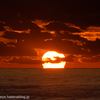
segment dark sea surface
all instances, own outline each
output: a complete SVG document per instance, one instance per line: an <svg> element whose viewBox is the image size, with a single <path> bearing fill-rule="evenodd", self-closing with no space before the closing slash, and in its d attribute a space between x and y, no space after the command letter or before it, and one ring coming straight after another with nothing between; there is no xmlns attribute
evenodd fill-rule
<svg viewBox="0 0 100 100"><path fill-rule="evenodd" d="M5 96L6 98L4 99L0 98L0 100L25 100L23 99L32 100L100 100L100 69L0 69L0 96ZM16 96L23 96L26 98L16 98ZM7 98L11 96L15 97L13 98Z"/></svg>

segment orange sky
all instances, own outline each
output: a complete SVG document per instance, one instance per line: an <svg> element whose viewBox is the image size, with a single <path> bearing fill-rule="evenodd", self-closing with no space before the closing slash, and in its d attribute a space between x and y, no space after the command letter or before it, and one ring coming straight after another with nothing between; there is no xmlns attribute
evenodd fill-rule
<svg viewBox="0 0 100 100"><path fill-rule="evenodd" d="M0 68L43 68L42 64L13 64L1 63L0 66ZM100 62L96 63L66 63L65 68L100 68Z"/></svg>
<svg viewBox="0 0 100 100"><path fill-rule="evenodd" d="M19 1L10 2L10 1L6 3L2 1L0 4L0 57L0 68L12 68L10 67L19 68L42 68L42 62L41 60L44 53L48 51L56 51L65 55L65 59L64 59L67 63L66 68L99 68L100 58L100 11L98 7L99 6L95 6L96 1L90 3L90 1L86 1L86 3L82 1L65 1L67 0L60 2L59 0L57 1L52 1L54 2L48 1L44 2L41 0L40 1L36 0L25 2L18 0Z"/></svg>

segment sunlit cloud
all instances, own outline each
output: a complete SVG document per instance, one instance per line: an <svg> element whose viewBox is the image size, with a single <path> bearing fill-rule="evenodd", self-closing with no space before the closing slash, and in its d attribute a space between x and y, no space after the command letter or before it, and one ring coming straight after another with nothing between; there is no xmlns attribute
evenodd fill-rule
<svg viewBox="0 0 100 100"><path fill-rule="evenodd" d="M71 28L75 28L81 30L79 31L84 31L84 30L74 24L68 23L66 23L64 24Z"/></svg>
<svg viewBox="0 0 100 100"><path fill-rule="evenodd" d="M18 30L14 30L8 26L4 26L4 29L5 27L6 31L10 31L20 33L25 33L29 34L30 33L30 29L26 30L21 30L23 31Z"/></svg>
<svg viewBox="0 0 100 100"><path fill-rule="evenodd" d="M90 26L91 27L87 27L86 31L93 32L100 32L100 27Z"/></svg>
<svg viewBox="0 0 100 100"><path fill-rule="evenodd" d="M55 31L45 30L41 30L41 32L47 32L53 34L55 34Z"/></svg>
<svg viewBox="0 0 100 100"><path fill-rule="evenodd" d="M2 62L4 60L8 60L12 58L12 56L0 56L0 62Z"/></svg>
<svg viewBox="0 0 100 100"><path fill-rule="evenodd" d="M7 30L5 31L12 31L12 28L8 27L10 26L5 26L3 27Z"/></svg>
<svg viewBox="0 0 100 100"><path fill-rule="evenodd" d="M53 21L40 20L35 20L30 22L37 24L41 29L46 29L46 27L45 26L53 22Z"/></svg>
<svg viewBox="0 0 100 100"><path fill-rule="evenodd" d="M95 41L97 37L98 38L100 39L100 27L89 26L91 27L87 27L87 29L83 32L77 33L73 33L73 36L75 34L79 35L84 38L85 38L90 41Z"/></svg>
<svg viewBox="0 0 100 100"><path fill-rule="evenodd" d="M81 47L84 43L85 44L87 43L77 40L69 39L65 39L68 41L72 41L73 43L77 43L77 45L81 45ZM63 38L62 40L64 40Z"/></svg>
<svg viewBox="0 0 100 100"><path fill-rule="evenodd" d="M15 39L9 39L1 37L0 36L0 41L2 41L6 44L7 43L12 42L16 43L18 41Z"/></svg>

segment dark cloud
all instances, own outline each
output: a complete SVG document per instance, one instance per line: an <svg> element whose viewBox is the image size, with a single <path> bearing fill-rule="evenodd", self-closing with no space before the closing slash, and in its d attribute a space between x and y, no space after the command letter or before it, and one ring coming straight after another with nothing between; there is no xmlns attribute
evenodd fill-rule
<svg viewBox="0 0 100 100"><path fill-rule="evenodd" d="M0 56L30 56L34 55L32 56L37 56L37 53L34 49L34 48L24 45L21 44L15 47L9 46L7 46L4 42L0 42Z"/></svg>
<svg viewBox="0 0 100 100"><path fill-rule="evenodd" d="M92 55L93 54L100 54L100 39L97 38L96 41L87 41L86 44L83 45L84 48L86 48L90 49Z"/></svg>
<svg viewBox="0 0 100 100"><path fill-rule="evenodd" d="M70 39L82 41L87 41L87 39L83 38L79 35L70 34L75 32L78 33L76 32L81 32L81 30L80 29L68 26L63 23L59 22L53 22L46 26L47 28L48 29L54 31L56 31L56 36L58 36L62 38L63 39ZM61 29L63 31L61 34Z"/></svg>
<svg viewBox="0 0 100 100"><path fill-rule="evenodd" d="M50 50L54 50L65 53L72 54L89 54L87 53L94 54L99 54L100 52L100 40L96 38L96 41L87 41L89 40L83 38L79 35L74 35L70 33L78 32L82 32L79 28L75 27L71 27L63 23L70 23L76 25L85 30L88 26L100 26L100 11L99 13L100 8L99 3L96 1L92 1L68 0L61 1L57 0L58 1L50 0L38 0L29 1L25 0L24 2L20 0L15 0L7 1L0 1L0 20L6 24L4 24L0 23L0 31L5 31L4 26L8 26L13 29L10 31L6 31L2 36L3 38L10 39L15 39L18 41L15 43L11 43L11 42L6 44L2 42L0 42L0 55L3 56L22 56L35 55L37 54L34 48L41 48ZM34 23L31 22L35 20L36 19L51 21L54 21L45 27L48 28L46 29L53 31L53 30L56 32L57 36L55 37L51 34L47 32L42 33L40 28ZM77 45L77 44L70 41L71 39L73 40L77 40L87 43L83 45ZM23 33L25 32L19 34L19 33L12 31L15 30L20 31L27 30L29 29L31 29L30 30L29 34ZM61 30L65 30L63 34L60 33ZM43 41L45 40L43 39L51 39L52 37L52 40ZM8 46L6 45L14 45L14 47ZM90 52L84 51L88 49L90 50ZM72 56L69 61L73 61ZM64 39L66 40L61 40Z"/></svg>
<svg viewBox="0 0 100 100"><path fill-rule="evenodd" d="M80 61L85 62L91 62L89 63L96 62L100 62L100 56L92 56L91 58L87 57L89 58L84 58Z"/></svg>
<svg viewBox="0 0 100 100"><path fill-rule="evenodd" d="M47 29L57 31L65 30L72 33L73 32L82 32L78 29L73 27L74 28L70 27L69 27L63 23L59 22L53 22L46 26Z"/></svg>
<svg viewBox="0 0 100 100"><path fill-rule="evenodd" d="M8 42L7 45L11 45L15 46L16 43L12 42Z"/></svg>
<svg viewBox="0 0 100 100"><path fill-rule="evenodd" d="M3 60L2 62L17 63L22 64L42 64L43 62L39 60L33 60L27 57L13 57L12 59L8 60Z"/></svg>
<svg viewBox="0 0 100 100"><path fill-rule="evenodd" d="M40 39L49 39L53 38L53 35L47 32L43 32L42 34L41 32Z"/></svg>
<svg viewBox="0 0 100 100"><path fill-rule="evenodd" d="M21 31L30 29L35 30L40 30L40 29L36 24L31 22L32 21L20 21L16 20L18 21L12 21L14 22L8 21L7 21L5 25L8 26L14 30L18 30Z"/></svg>
<svg viewBox="0 0 100 100"><path fill-rule="evenodd" d="M73 62L76 57L73 55L71 54L67 56L62 60L69 62Z"/></svg>
<svg viewBox="0 0 100 100"><path fill-rule="evenodd" d="M63 39L69 39L82 41L87 41L87 39L83 38L79 35L68 34L70 33L66 32L62 33L64 34L59 34L59 36Z"/></svg>
<svg viewBox="0 0 100 100"><path fill-rule="evenodd" d="M31 30L29 34L23 32L23 33L14 32L10 31L11 32L7 31L1 36L1 37L9 39L13 39L22 40L29 40L27 39L32 40L35 39L33 40L42 39L49 39L53 37L53 35L49 33L45 32L42 32L42 33L38 30Z"/></svg>
<svg viewBox="0 0 100 100"><path fill-rule="evenodd" d="M11 32L7 31L1 36L1 37L9 39L24 39L28 37L28 34L24 33Z"/></svg>
<svg viewBox="0 0 100 100"><path fill-rule="evenodd" d="M0 25L0 31L5 31L4 26L1 22Z"/></svg>
<svg viewBox="0 0 100 100"><path fill-rule="evenodd" d="M86 50L90 50L91 53L95 53L99 54L100 46L99 47L100 41L98 38L96 41L86 41L88 40L81 37L78 35L74 35L67 32L64 32L62 35L59 31L57 32L58 36L54 37L53 36L53 35L47 32L41 32L41 31L36 29L35 31L33 30L31 30L29 34L23 33L12 32L6 31L2 36L3 38L12 39L17 39L17 43L8 43L9 45L11 44L15 46L16 47L12 47L12 50L14 50L14 53L16 49L16 52L19 52L20 56L21 55L20 53L23 49L24 53L28 55L29 54L25 53L26 52L30 52L29 56L30 55L31 55L32 50L35 48L39 48L51 50L54 50L69 54L85 54L90 53ZM71 39L73 40L77 40L82 41L87 43L83 45L77 45L77 43L73 43L72 41L69 41ZM52 37L52 40L44 41L44 39L51 39ZM70 39L69 40L66 40L66 39ZM63 40L61 39L65 39L65 40ZM9 51L8 48L7 50ZM11 48L10 46L9 48ZM60 24L61 26L61 23ZM19 53L16 53L17 54Z"/></svg>
<svg viewBox="0 0 100 100"><path fill-rule="evenodd" d="M80 54L89 53L81 49L83 47L79 45L76 44L78 43L74 43L71 41L64 40L64 42L60 37L56 37L51 40L47 41L41 41L41 40L35 43L38 45L33 44L36 46L36 47L44 49L53 50L65 53L70 54Z"/></svg>
<svg viewBox="0 0 100 100"><path fill-rule="evenodd" d="M17 39L17 42L15 43L11 42L6 44L2 42L1 44L2 44L1 46L2 49L1 48L2 54L1 52L2 57L4 55L6 56L7 55L11 56L10 55L18 56L16 55L20 56L24 56L27 55L25 56L31 55L29 56L34 55L36 55L37 54L35 50L33 49L41 46L41 42L44 42L44 39L48 39L52 38L52 34L46 32L42 33L41 32L33 33L31 30L30 34L23 33L11 32L7 31L3 34L5 35L2 35L3 38L12 39ZM12 45L15 47L7 46L7 45ZM4 49L6 50L3 51L3 48ZM4 45L6 46L2 46L3 45ZM8 53L9 52L11 53Z"/></svg>

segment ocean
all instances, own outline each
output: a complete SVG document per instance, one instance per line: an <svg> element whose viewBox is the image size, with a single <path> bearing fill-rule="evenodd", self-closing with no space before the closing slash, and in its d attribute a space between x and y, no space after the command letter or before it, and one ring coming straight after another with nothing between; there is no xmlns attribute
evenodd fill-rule
<svg viewBox="0 0 100 100"><path fill-rule="evenodd" d="M100 100L100 69L77 69L79 68L73 69L38 69L34 68L28 69L13 69L9 68L11 69L0 69L0 100L39 100Z"/></svg>

